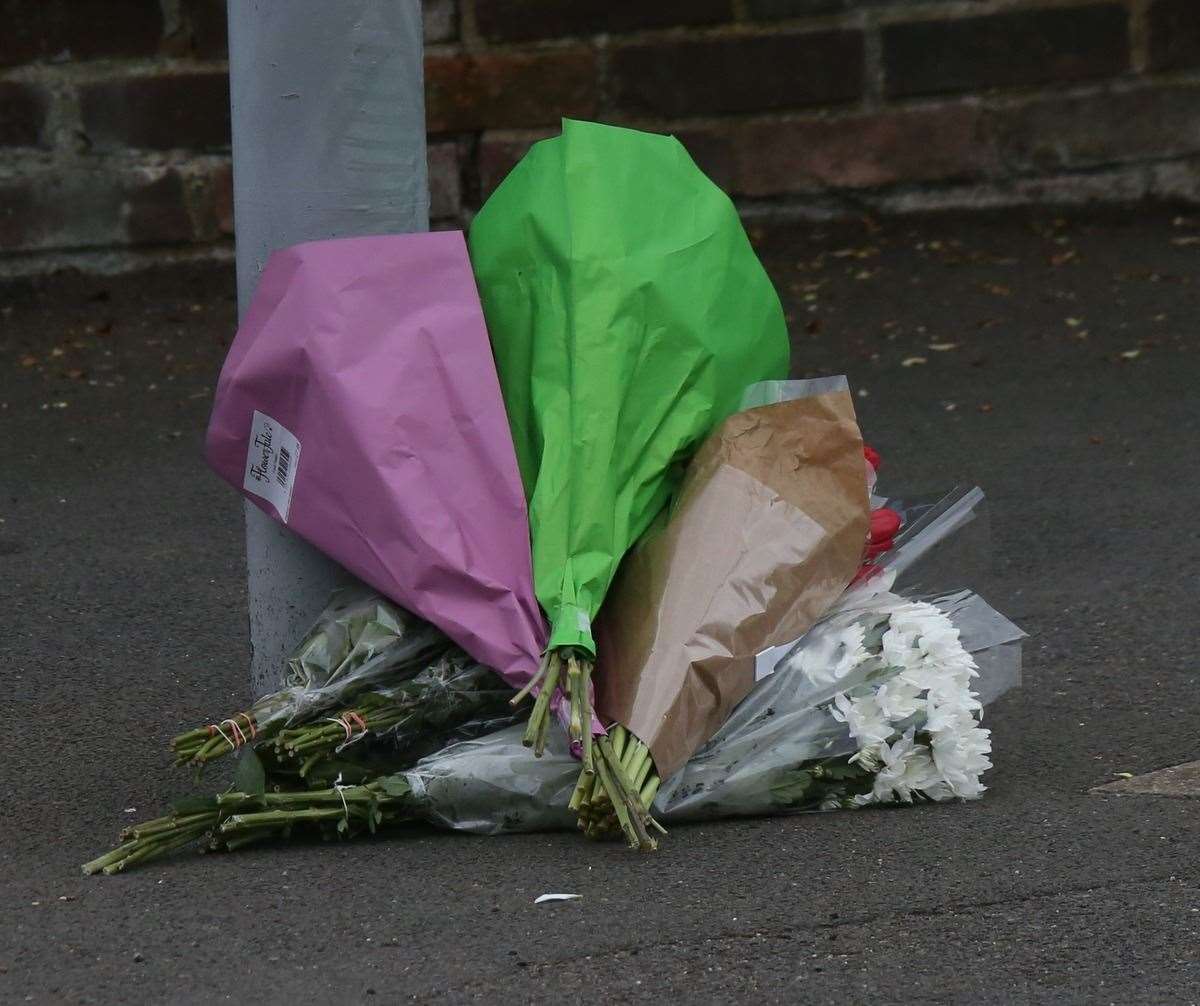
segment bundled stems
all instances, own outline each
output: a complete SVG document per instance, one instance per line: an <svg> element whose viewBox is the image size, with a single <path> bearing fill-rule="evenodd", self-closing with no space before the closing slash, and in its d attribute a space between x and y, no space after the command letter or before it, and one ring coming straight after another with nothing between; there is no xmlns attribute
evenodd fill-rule
<svg viewBox="0 0 1200 1006"><path fill-rule="evenodd" d="M541 757L544 751L549 721L549 708L551 699L557 687L561 672L562 661L558 651L550 651L544 656L542 664L545 668L544 677L523 737L523 744L527 747L532 747L536 757ZM540 667L532 686L543 673Z"/></svg>
<svg viewBox="0 0 1200 1006"><path fill-rule="evenodd" d="M613 838L622 833L631 847L646 851L653 851L658 846L651 830L665 834L665 830L648 811L658 790L659 778L654 771L652 759L646 746L619 724L597 742L599 757L595 759L595 772L582 771L569 805L577 813L579 827L591 838Z"/></svg>
<svg viewBox="0 0 1200 1006"><path fill-rule="evenodd" d="M200 766L230 753L251 742L260 738L262 731L253 713L240 712L218 724L212 724L180 734L171 741L170 746L177 767L189 764Z"/></svg>
<svg viewBox="0 0 1200 1006"><path fill-rule="evenodd" d="M554 650L544 653L536 675L511 700L514 707L535 689L539 689L523 739L524 746L533 748L535 756L541 757L544 751L550 716L550 704L555 691L560 683L565 683L565 692L569 700L569 720L568 733L571 744L579 744L586 773L593 773L592 707L590 697L590 685L593 665L592 660L579 657L574 650ZM564 662L566 666L565 679L563 673Z"/></svg>
<svg viewBox="0 0 1200 1006"><path fill-rule="evenodd" d="M306 778L314 766L334 756L347 746L369 734L382 735L412 717L417 702L411 698L404 700L394 700L375 693L367 693L357 706L323 718L321 721L281 730L274 737L274 753L277 760L292 759L300 763L299 772L300 778Z"/></svg>
<svg viewBox="0 0 1200 1006"><path fill-rule="evenodd" d="M266 839L287 837L295 826L318 826L336 835L351 835L365 830L374 832L378 826L397 823L411 818L408 787L396 776L386 781L306 792L250 794L230 791L213 798L204 811L176 812L123 830L119 846L82 866L84 874L103 873L110 876L138 863L163 856L207 838L207 851L229 851Z"/></svg>

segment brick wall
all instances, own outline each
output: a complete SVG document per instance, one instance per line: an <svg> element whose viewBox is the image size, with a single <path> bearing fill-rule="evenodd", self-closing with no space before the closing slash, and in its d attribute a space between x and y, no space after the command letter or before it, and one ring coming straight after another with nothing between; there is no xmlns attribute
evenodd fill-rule
<svg viewBox="0 0 1200 1006"><path fill-rule="evenodd" d="M550 134L562 114L675 132L707 171L745 206L819 213L904 210L957 205L1159 197L1200 200L1200 0L543 0L425 0L427 110L433 214L442 225L464 221L535 138ZM0 255L137 247L227 246L232 229L224 0L0 0Z"/></svg>

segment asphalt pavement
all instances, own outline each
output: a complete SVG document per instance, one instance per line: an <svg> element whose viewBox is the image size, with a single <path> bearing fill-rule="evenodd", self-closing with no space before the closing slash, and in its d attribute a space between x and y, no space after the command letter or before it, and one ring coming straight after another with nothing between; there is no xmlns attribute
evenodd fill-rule
<svg viewBox="0 0 1200 1006"><path fill-rule="evenodd" d="M167 765L170 735L245 703L248 678L240 501L203 466L199 450L216 374L235 325L234 276L229 264L181 266L112 278L69 273L0 286L0 787L0 1001L45 1003L683 1001L693 1002L1184 1003L1200 1000L1200 800L1091 795L1091 787L1199 757L1200 523L1200 212L1145 206L1058 214L1040 211L819 224L755 221L753 230L789 307L796 375L848 372L866 437L884 455L883 487L902 493L976 482L989 493L995 565L983 592L1028 631L1024 686L988 710L996 765L980 802L677 827L653 856L560 834L488 839L418 830L362 842L263 848L222 856L182 855L115 878L82 878L77 866L109 846L124 822L153 815L192 783ZM579 901L533 905L548 891L581 893Z"/></svg>

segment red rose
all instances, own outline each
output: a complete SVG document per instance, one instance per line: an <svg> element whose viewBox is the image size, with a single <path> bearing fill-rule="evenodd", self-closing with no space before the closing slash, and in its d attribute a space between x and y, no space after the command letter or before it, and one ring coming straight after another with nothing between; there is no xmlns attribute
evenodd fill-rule
<svg viewBox="0 0 1200 1006"><path fill-rule="evenodd" d="M881 507L871 512L870 517L869 541L874 545L888 539L890 548L890 541L901 527L902 521L900 514L888 507Z"/></svg>

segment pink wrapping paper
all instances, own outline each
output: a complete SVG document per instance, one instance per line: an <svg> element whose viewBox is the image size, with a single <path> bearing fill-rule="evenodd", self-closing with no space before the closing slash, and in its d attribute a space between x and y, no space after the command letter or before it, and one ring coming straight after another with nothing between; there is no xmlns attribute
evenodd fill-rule
<svg viewBox="0 0 1200 1006"><path fill-rule="evenodd" d="M209 464L247 498L371 586L440 628L477 660L497 670L516 688L535 672L547 635L532 583L526 503L481 308L462 233L441 232L309 242L272 254L220 375L205 448Z"/></svg>

